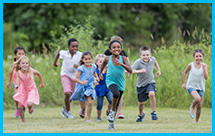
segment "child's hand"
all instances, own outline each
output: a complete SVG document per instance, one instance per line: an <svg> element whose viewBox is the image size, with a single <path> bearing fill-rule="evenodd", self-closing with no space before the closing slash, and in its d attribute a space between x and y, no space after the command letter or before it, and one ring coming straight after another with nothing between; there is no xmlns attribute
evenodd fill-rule
<svg viewBox="0 0 215 136"><path fill-rule="evenodd" d="M99 77L102 81L103 80L103 76L101 72L99 75Z"/></svg>
<svg viewBox="0 0 215 136"><path fill-rule="evenodd" d="M75 64L72 66L77 69L79 67L77 66L79 65Z"/></svg>
<svg viewBox="0 0 215 136"><path fill-rule="evenodd" d="M86 80L83 82L81 83L84 85L88 83L88 81Z"/></svg>
<svg viewBox="0 0 215 136"><path fill-rule="evenodd" d="M156 78L158 78L161 74L160 70L159 72L158 70Z"/></svg>
<svg viewBox="0 0 215 136"><path fill-rule="evenodd" d="M206 63L201 63L201 65L204 69L207 65Z"/></svg>
<svg viewBox="0 0 215 136"><path fill-rule="evenodd" d="M99 85L99 84L96 80L94 83L95 86Z"/></svg>
<svg viewBox="0 0 215 136"><path fill-rule="evenodd" d="M146 69L144 68L142 69L141 70L142 73L146 73Z"/></svg>
<svg viewBox="0 0 215 136"><path fill-rule="evenodd" d="M60 61L58 59L57 62L53 64L56 68L57 67L60 65Z"/></svg>
<svg viewBox="0 0 215 136"><path fill-rule="evenodd" d="M10 81L7 85L8 90L11 84Z"/></svg>
<svg viewBox="0 0 215 136"><path fill-rule="evenodd" d="M122 64L119 59L115 58L114 61L117 66L119 65L123 65Z"/></svg>
<svg viewBox="0 0 215 136"><path fill-rule="evenodd" d="M40 86L40 88L43 88L44 87L44 83L41 83Z"/></svg>
<svg viewBox="0 0 215 136"><path fill-rule="evenodd" d="M186 84L184 82L182 86L185 90L186 88Z"/></svg>

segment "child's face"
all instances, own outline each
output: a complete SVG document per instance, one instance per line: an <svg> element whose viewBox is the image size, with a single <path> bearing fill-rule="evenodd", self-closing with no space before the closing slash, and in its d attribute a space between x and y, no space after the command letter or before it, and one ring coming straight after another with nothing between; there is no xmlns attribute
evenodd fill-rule
<svg viewBox="0 0 215 136"><path fill-rule="evenodd" d="M104 60L104 58L99 58L96 64L98 65L98 68L101 68L102 64Z"/></svg>
<svg viewBox="0 0 215 136"><path fill-rule="evenodd" d="M143 50L145 51L141 51L140 57L144 62L148 63L149 60L151 56L151 54L149 50Z"/></svg>
<svg viewBox="0 0 215 136"><path fill-rule="evenodd" d="M117 56L120 55L122 49L120 44L118 42L114 42L111 46L110 52L111 50L112 54L117 55Z"/></svg>
<svg viewBox="0 0 215 136"><path fill-rule="evenodd" d="M21 56L25 56L26 55L24 51L25 50L18 50L16 54L13 56L18 60Z"/></svg>
<svg viewBox="0 0 215 136"><path fill-rule="evenodd" d="M194 58L197 63L201 63L204 57L200 52L196 52L194 56Z"/></svg>
<svg viewBox="0 0 215 136"><path fill-rule="evenodd" d="M30 65L28 60L26 59L22 59L20 62L19 67L22 69L20 70L27 71L29 67L29 65Z"/></svg>
<svg viewBox="0 0 215 136"><path fill-rule="evenodd" d="M73 54L77 52L78 50L78 42L76 41L74 41L70 43L70 47L69 45L68 48L71 54L72 52Z"/></svg>
<svg viewBox="0 0 215 136"><path fill-rule="evenodd" d="M83 59L81 60L83 61L85 66L90 66L93 60L91 56L92 55L85 55Z"/></svg>

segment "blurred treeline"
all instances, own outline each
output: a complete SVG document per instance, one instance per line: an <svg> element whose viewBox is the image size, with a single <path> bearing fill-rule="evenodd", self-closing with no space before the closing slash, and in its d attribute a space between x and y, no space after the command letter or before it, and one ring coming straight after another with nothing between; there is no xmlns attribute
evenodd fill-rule
<svg viewBox="0 0 215 136"><path fill-rule="evenodd" d="M199 39L192 40L193 38L192 33L195 29L209 33L212 31L212 5L209 3L174 3L170 4L164 3L131 3L133 4L125 3L79 3L3 3L4 37L4 59L9 47L14 48L14 46L22 46L26 48L30 51L38 52L42 52L43 45L47 47L48 51L50 51L50 43L54 38L58 38L65 32L60 28L72 26L83 25L90 22L94 30L93 35L93 39L98 40L102 40L107 39L114 35L120 35L125 41L125 46L132 46L138 49L140 45L149 45L155 48L155 47L160 46L164 41L167 46L172 44L176 38L182 41L189 41L193 43L199 42Z"/></svg>

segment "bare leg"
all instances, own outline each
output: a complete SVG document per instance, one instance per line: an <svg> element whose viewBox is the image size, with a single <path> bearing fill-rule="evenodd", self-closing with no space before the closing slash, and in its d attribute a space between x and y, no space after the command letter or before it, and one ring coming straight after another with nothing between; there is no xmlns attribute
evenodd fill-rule
<svg viewBox="0 0 215 136"><path fill-rule="evenodd" d="M88 104L87 111L87 120L90 120L90 117L92 109L92 105L93 101L91 96L88 96L87 99Z"/></svg>
<svg viewBox="0 0 215 136"><path fill-rule="evenodd" d="M21 119L23 123L25 122L24 111L23 110L24 106L19 103L18 102L18 107L20 114Z"/></svg>
<svg viewBox="0 0 215 136"><path fill-rule="evenodd" d="M102 110L97 110L97 118L101 118L101 116Z"/></svg>
<svg viewBox="0 0 215 136"><path fill-rule="evenodd" d="M196 113L195 112L195 107L196 105L201 103L201 97L199 95L197 91L193 91L192 90L191 95L194 99L192 103L191 115L192 114Z"/></svg>
<svg viewBox="0 0 215 136"><path fill-rule="evenodd" d="M117 111L117 107L115 106L117 106L118 98L114 98L113 96L112 103L112 111L116 112Z"/></svg>
<svg viewBox="0 0 215 136"><path fill-rule="evenodd" d="M150 91L149 93L150 103L152 112L155 111L156 104L156 100L154 91Z"/></svg>
<svg viewBox="0 0 215 136"><path fill-rule="evenodd" d="M108 104L108 109L107 109L108 111L109 113L112 106L111 104Z"/></svg>
<svg viewBox="0 0 215 136"><path fill-rule="evenodd" d="M71 93L70 92L66 92L65 95L65 100L64 98L65 102L65 105L66 111L70 111L70 99Z"/></svg>
<svg viewBox="0 0 215 136"><path fill-rule="evenodd" d="M196 122L198 122L200 117L202 106L203 97L201 97L201 102L196 105L197 110L196 113Z"/></svg>
<svg viewBox="0 0 215 136"><path fill-rule="evenodd" d="M85 110L85 105L86 107L85 102L86 101L80 101L80 106L82 110Z"/></svg>
<svg viewBox="0 0 215 136"><path fill-rule="evenodd" d="M118 111L117 109L118 113L121 113L121 109L123 101L123 97L122 95L118 106Z"/></svg>
<svg viewBox="0 0 215 136"><path fill-rule="evenodd" d="M139 102L138 105L139 111L139 115L142 116L143 116L143 114L144 102Z"/></svg>

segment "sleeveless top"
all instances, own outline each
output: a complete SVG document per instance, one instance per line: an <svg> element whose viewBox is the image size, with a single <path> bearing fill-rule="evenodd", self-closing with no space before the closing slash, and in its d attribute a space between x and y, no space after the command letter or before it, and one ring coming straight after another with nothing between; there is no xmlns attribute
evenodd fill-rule
<svg viewBox="0 0 215 136"><path fill-rule="evenodd" d="M203 71L203 67L201 65L200 69L195 68L194 63L195 62L193 62L192 61L191 68L187 82L186 87L187 89L192 88L201 90L205 92L205 80Z"/></svg>
<svg viewBox="0 0 215 136"><path fill-rule="evenodd" d="M112 55L109 57L108 66L106 78L106 84L109 89L109 86L112 84L118 85L117 86L120 91L124 91L125 89L125 70L122 66L118 65L120 66L114 66L113 62L112 61ZM120 54L119 57L120 62L124 63L123 62L122 57Z"/></svg>

